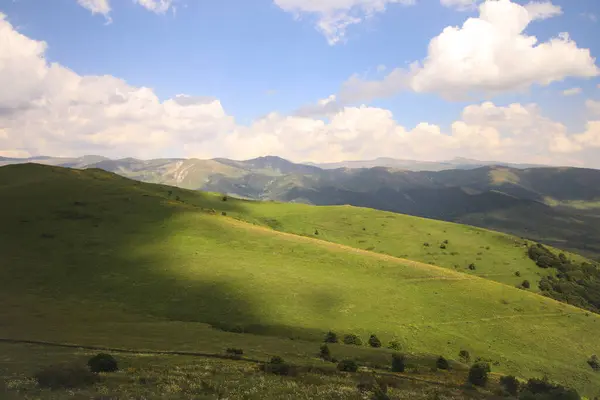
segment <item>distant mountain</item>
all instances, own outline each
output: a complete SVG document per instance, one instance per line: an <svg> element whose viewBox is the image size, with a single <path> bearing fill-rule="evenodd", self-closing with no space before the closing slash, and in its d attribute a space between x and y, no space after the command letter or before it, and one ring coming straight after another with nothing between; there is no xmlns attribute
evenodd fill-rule
<svg viewBox="0 0 600 400"><path fill-rule="evenodd" d="M540 167L544 165L528 164L515 164L493 161L483 161L464 158L455 158L451 160L438 162L426 161L406 160L382 157L373 160L351 161L345 161L333 163L305 163L314 166L325 169L352 168L350 169L365 168L382 167L403 169L413 171L440 171L450 169L472 169L487 166L504 166L521 169Z"/></svg>
<svg viewBox="0 0 600 400"><path fill-rule="evenodd" d="M140 160L132 158L113 160L98 156L86 156L77 158L39 157L35 159L0 159L0 165L29 162L76 168L99 168L141 181L170 185L190 189L218 192L248 199L272 200L320 205L340 205L347 204L479 226L530 238L562 248L575 250L592 257L600 257L600 170L573 168L510 166L479 166L480 161L465 159L430 164L414 161L383 159L359 163L385 162L392 163L394 167L348 168L323 169L313 165L297 164L276 156L270 156L241 161L220 158L210 160L188 159L166 159ZM430 170L412 171L420 165Z"/></svg>

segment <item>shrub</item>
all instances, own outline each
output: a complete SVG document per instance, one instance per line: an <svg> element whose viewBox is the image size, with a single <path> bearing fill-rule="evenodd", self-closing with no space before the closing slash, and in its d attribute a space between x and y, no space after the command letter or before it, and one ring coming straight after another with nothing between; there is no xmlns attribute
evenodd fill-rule
<svg viewBox="0 0 600 400"><path fill-rule="evenodd" d="M596 355L592 355L588 361L588 365L595 371L600 371L600 360Z"/></svg>
<svg viewBox="0 0 600 400"><path fill-rule="evenodd" d="M450 369L449 368L449 364L447 360L442 356L441 356L437 359L436 364L437 369L446 370Z"/></svg>
<svg viewBox="0 0 600 400"><path fill-rule="evenodd" d="M521 275L520 271L516 271L515 274L515 276L520 277Z"/></svg>
<svg viewBox="0 0 600 400"><path fill-rule="evenodd" d="M474 263L472 263L468 266L469 270L476 270L476 267Z"/></svg>
<svg viewBox="0 0 600 400"><path fill-rule="evenodd" d="M225 202L228 200L228 196L224 195L222 198L222 201Z"/></svg>
<svg viewBox="0 0 600 400"><path fill-rule="evenodd" d="M97 376L88 369L83 366L75 364L60 364L46 367L35 373L34 378L40 387L54 389L68 389L82 387L91 385L97 380Z"/></svg>
<svg viewBox="0 0 600 400"><path fill-rule="evenodd" d="M222 213L222 216L227 216L227 213L224 211L222 211L221 215Z"/></svg>
<svg viewBox="0 0 600 400"><path fill-rule="evenodd" d="M314 235L319 235L319 231L317 230L315 230Z"/></svg>
<svg viewBox="0 0 600 400"><path fill-rule="evenodd" d="M484 362L477 362L470 368L468 378L469 382L476 386L485 386L488 380L488 375L491 370L489 364Z"/></svg>
<svg viewBox="0 0 600 400"><path fill-rule="evenodd" d="M228 348L227 347L226 352L228 355L236 356L240 356L244 354L243 349L237 348Z"/></svg>
<svg viewBox="0 0 600 400"><path fill-rule="evenodd" d="M528 280L524 280L521 285L523 288L527 289L531 288L529 287L531 286L529 281Z"/></svg>
<svg viewBox="0 0 600 400"><path fill-rule="evenodd" d="M404 372L405 370L405 356L401 354L393 354L392 357L392 371L395 372Z"/></svg>
<svg viewBox="0 0 600 400"><path fill-rule="evenodd" d="M575 390L551 383L546 377L543 379L539 379L533 378L529 380L523 389L525 396L520 396L523 398L539 398L550 399L573 400L578 400L581 398ZM535 395L543 395L539 397Z"/></svg>
<svg viewBox="0 0 600 400"><path fill-rule="evenodd" d="M446 249L446 244L442 243L440 246L440 249Z"/></svg>
<svg viewBox="0 0 600 400"><path fill-rule="evenodd" d="M349 345L355 345L360 346L362 345L362 341L357 335L351 334L346 334L343 339L343 343Z"/></svg>
<svg viewBox="0 0 600 400"><path fill-rule="evenodd" d="M448 243L449 245L449 241L448 240L444 240L443 243L447 245Z"/></svg>
<svg viewBox="0 0 600 400"><path fill-rule="evenodd" d="M320 347L319 357L326 361L330 361L331 359L331 353L329 348L327 344L322 344Z"/></svg>
<svg viewBox="0 0 600 400"><path fill-rule="evenodd" d="M353 360L345 359L340 362L337 367L338 370L346 372L357 372L358 370L358 364Z"/></svg>
<svg viewBox="0 0 600 400"><path fill-rule="evenodd" d="M325 337L324 342L329 343L338 343L338 339L337 334L332 331L330 331L326 333Z"/></svg>
<svg viewBox="0 0 600 400"><path fill-rule="evenodd" d="M281 357L277 356L273 356L268 363L264 365L264 371L274 374L279 375L285 376L292 375L294 371L292 367L284 361Z"/></svg>
<svg viewBox="0 0 600 400"><path fill-rule="evenodd" d="M430 246L430 244L426 242L423 244L423 246L428 247Z"/></svg>
<svg viewBox="0 0 600 400"><path fill-rule="evenodd" d="M399 341L395 340L391 340L393 341L390 341L387 347L390 349L395 350L402 350L402 345Z"/></svg>
<svg viewBox="0 0 600 400"><path fill-rule="evenodd" d="M513 396L517 396L518 392L519 392L520 384L516 377L512 376L504 376L500 378L500 383L503 387L509 394Z"/></svg>
<svg viewBox="0 0 600 400"><path fill-rule="evenodd" d="M114 372L118 370L118 366L117 362L115 358L109 354L104 353L100 353L88 360L87 364L91 371L96 373L101 372Z"/></svg>
<svg viewBox="0 0 600 400"><path fill-rule="evenodd" d="M380 340L376 335L372 334L369 339L368 344L369 342L370 347L376 348L380 348L382 345Z"/></svg>
<svg viewBox="0 0 600 400"><path fill-rule="evenodd" d="M471 359L470 353L466 350L461 350L459 353L459 358L462 362L466 364L470 363Z"/></svg>

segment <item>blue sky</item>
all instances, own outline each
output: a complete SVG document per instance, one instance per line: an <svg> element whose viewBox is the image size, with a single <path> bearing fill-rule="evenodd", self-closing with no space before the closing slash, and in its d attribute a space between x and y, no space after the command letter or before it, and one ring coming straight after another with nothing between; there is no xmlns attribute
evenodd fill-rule
<svg viewBox="0 0 600 400"><path fill-rule="evenodd" d="M303 2L292 0L174 0L166 12L157 13L131 0L110 1L110 12L94 14L75 0L1 0L0 11L14 31L34 41L44 41L48 46L43 56L48 63L56 63L80 76L111 76L123 79L130 87L150 87L161 103L181 94L217 98L225 113L235 119L236 124L244 128L276 111L280 117L291 116L301 107L340 93L341 88L353 75L365 82L378 82L396 68L408 68L409 63L426 59L429 43L447 27L460 27L470 17L478 17L480 11L476 7L466 10L445 6L436 0L417 0L415 5L396 4L393 0L382 0L386 8L372 11L370 16L359 6L342 11L362 19L360 23L348 25L343 39L333 45L316 26L328 11L312 12L297 5ZM368 107L390 111L398 125L410 130L422 123L439 126L442 131L448 131L467 106L489 101L502 108L514 102L525 106L533 102L539 106L540 115L566 127L567 135L582 134L591 118L586 102L600 100L599 78L592 73L573 73L567 64L558 74L561 78L547 86L526 81L520 89L502 90L500 94L485 93L468 99L446 99L436 87L422 91L399 89L392 94L340 102L339 107ZM600 2L593 0L556 0L545 4L560 8L560 14L530 22L523 34L536 36L540 44L566 31L578 49L589 49L592 59L600 55ZM335 4L367 4L369 0L340 0ZM562 90L580 88L581 94L564 97ZM320 121L333 116L313 115L313 119ZM377 156L377 150L355 156ZM341 13L334 6L330 15ZM273 151L286 146L280 143ZM528 2L514 1L522 6Z"/></svg>

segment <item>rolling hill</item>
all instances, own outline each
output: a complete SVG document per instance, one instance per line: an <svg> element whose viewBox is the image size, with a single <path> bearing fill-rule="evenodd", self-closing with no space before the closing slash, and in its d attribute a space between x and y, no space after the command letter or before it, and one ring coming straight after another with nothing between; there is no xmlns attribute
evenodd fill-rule
<svg viewBox="0 0 600 400"><path fill-rule="evenodd" d="M294 338L284 355L302 359L306 342L320 341L327 330L367 337L375 332L383 341L400 340L407 352L438 354L454 359L461 348L493 361L495 371L526 377L546 375L592 396L600 391L600 377L585 362L599 347L600 316L515 287L512 276L517 268L533 280L538 276L535 264L524 256L525 250L521 239L466 226L350 207L323 207L238 200L213 194L138 182L98 169L77 170L31 164L0 167L0 252L3 256L0 266L0 336L6 338L54 341L89 345L199 351L236 343L262 354L284 347L284 339ZM463 265L481 252L476 271L467 274ZM448 251L439 250L439 242L448 239ZM454 257L460 262L457 271L449 260ZM425 240L431 243L431 251L423 250Z"/></svg>

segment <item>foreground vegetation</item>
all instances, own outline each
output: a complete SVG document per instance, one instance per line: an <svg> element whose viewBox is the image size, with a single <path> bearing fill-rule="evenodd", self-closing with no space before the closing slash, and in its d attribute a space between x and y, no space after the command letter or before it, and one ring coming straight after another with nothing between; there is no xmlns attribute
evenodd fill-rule
<svg viewBox="0 0 600 400"><path fill-rule="evenodd" d="M284 221L283 212L298 207L297 218L312 211L311 207L243 202L218 196L135 182L98 170L79 171L31 165L0 167L0 218L5 224L0 232L0 254L4 255L0 273L0 337L148 350L223 352L227 347L244 349L244 356L262 359L277 355L291 362L305 363L316 355L326 332L333 329L341 337L351 333L362 339L363 346L334 344L344 350L335 357L346 358L344 351L358 352L350 357L359 360L374 351L390 363L392 350L384 349L393 341L406 354L432 354L452 360L463 350L490 363L495 372L526 378L548 376L587 395L598 395L600 376L587 362L598 350L599 316L516 287L524 279L536 280L538 269L518 239L475 229L466 239L461 236L473 228L445 224L443 229L431 230L430 245L462 246L466 253L470 239L480 246L490 245L487 264L464 255L467 268L443 268L326 242L329 229L312 226L306 238L264 228L267 207L279 223L293 225L292 211ZM414 218L412 227L378 212L339 207L330 211L346 210L347 220L359 215L363 223L387 223L389 231L408 238L416 231L427 232L430 221ZM508 262L511 276L518 278L506 285L478 277L474 274L499 270L503 262ZM385 348L373 350L367 347L371 335L376 335ZM519 258L521 277L515 276L515 268L503 254ZM391 235L381 237L382 246L398 246ZM405 249L416 248L415 240L405 240ZM375 226L355 224L362 233ZM323 213L321 223L326 227L329 221ZM486 238L495 238L494 248Z"/></svg>

